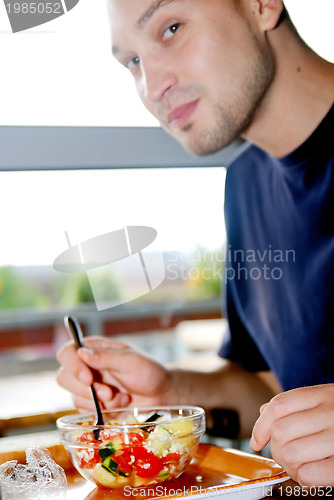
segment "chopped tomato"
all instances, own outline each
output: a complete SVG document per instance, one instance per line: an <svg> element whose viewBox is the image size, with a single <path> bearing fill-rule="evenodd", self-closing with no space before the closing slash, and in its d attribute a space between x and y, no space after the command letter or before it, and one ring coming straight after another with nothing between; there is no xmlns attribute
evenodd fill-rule
<svg viewBox="0 0 334 500"><path fill-rule="evenodd" d="M128 433L129 440L133 447L134 446L142 445L146 442L144 434L140 432L133 431Z"/></svg>
<svg viewBox="0 0 334 500"><path fill-rule="evenodd" d="M148 478L154 476L160 472L163 468L163 464L161 460L153 453L149 451L143 447L133 447L134 464L137 476L141 478Z"/></svg>
<svg viewBox="0 0 334 500"><path fill-rule="evenodd" d="M145 436L143 432L137 431L132 431L125 434L115 432L108 429L102 429L99 434L99 439L104 442L111 442L115 440L119 442L127 444L128 443L135 446L139 445L143 445L145 442Z"/></svg>
<svg viewBox="0 0 334 500"><path fill-rule="evenodd" d="M108 429L101 429L99 433L99 439L104 442L110 442L114 440L115 438L119 438L120 436L121 435L117 433Z"/></svg>
<svg viewBox="0 0 334 500"><path fill-rule="evenodd" d="M118 464L120 470L125 473L130 473L132 469L132 465L133 459L132 453L130 447L128 448L124 448L120 450L117 450L115 454L112 457L114 461Z"/></svg>
<svg viewBox="0 0 334 500"><path fill-rule="evenodd" d="M98 463L100 463L101 459L99 455L97 450L91 449L79 449L77 453L77 457L79 460L79 466L82 468L93 468Z"/></svg>
<svg viewBox="0 0 334 500"><path fill-rule="evenodd" d="M179 453L175 453L169 453L164 457L161 458L163 464L178 463L180 460L181 455Z"/></svg>
<svg viewBox="0 0 334 500"><path fill-rule="evenodd" d="M79 441L83 443L89 443L96 442L96 440L93 432L87 431L83 433L77 438L78 440Z"/></svg>

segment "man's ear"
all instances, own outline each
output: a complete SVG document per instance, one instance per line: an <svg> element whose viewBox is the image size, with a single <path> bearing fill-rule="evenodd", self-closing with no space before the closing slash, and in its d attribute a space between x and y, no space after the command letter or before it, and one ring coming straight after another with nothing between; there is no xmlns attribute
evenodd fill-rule
<svg viewBox="0 0 334 500"><path fill-rule="evenodd" d="M264 31L268 31L272 30L276 27L278 23L283 10L283 4L282 0L256 0L256 13L258 17L259 22L261 26Z"/></svg>

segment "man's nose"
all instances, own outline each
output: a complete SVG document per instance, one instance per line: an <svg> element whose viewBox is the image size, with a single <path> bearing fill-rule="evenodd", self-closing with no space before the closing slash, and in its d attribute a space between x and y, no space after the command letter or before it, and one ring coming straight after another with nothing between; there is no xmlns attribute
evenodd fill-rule
<svg viewBox="0 0 334 500"><path fill-rule="evenodd" d="M172 88L177 82L177 78L175 74L165 62L159 56L155 56L146 59L142 64L143 90L145 100L152 103L160 100L168 89Z"/></svg>

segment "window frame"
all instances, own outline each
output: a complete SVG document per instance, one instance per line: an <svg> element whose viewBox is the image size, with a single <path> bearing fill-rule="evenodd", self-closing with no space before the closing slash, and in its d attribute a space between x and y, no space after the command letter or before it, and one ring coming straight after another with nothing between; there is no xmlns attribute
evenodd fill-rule
<svg viewBox="0 0 334 500"><path fill-rule="evenodd" d="M216 154L198 158L190 155L170 136L158 127L72 127L18 126L0 126L0 135L1 152L0 159L0 171L96 169L141 168L203 167L207 166L216 167L228 166L243 141L237 140Z"/></svg>

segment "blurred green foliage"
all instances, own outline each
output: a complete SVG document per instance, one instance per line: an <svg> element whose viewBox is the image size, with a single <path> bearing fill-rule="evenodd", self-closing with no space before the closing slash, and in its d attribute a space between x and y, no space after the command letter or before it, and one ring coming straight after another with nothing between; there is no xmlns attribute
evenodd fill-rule
<svg viewBox="0 0 334 500"><path fill-rule="evenodd" d="M0 310L29 307L40 307L49 305L50 301L41 288L36 285L32 279L26 276L22 276L17 270L17 268L10 266L0 267Z"/></svg>
<svg viewBox="0 0 334 500"><path fill-rule="evenodd" d="M188 286L192 291L191 296L194 298L206 299L220 296L222 289L222 285L224 266L223 254L221 250L210 250L198 244L191 257L191 264L189 269L187 282Z"/></svg>
<svg viewBox="0 0 334 500"><path fill-rule="evenodd" d="M54 271L46 267L45 274L41 279L41 275L37 272L35 277L32 267L27 274L18 267L10 266L0 267L0 311L29 307L33 308L46 307L60 304L70 306L86 303L94 303L94 298L88 278L86 274L66 275L55 275ZM119 287L114 278L107 272L101 272L96 279L96 286L101 294L109 299L119 298Z"/></svg>
<svg viewBox="0 0 334 500"><path fill-rule="evenodd" d="M63 279L58 291L59 299L59 303L67 305L74 305L84 303L89 303L94 302L94 298L88 277L84 272L83 274L70 275ZM119 286L115 279L111 276L109 270L101 273L94 279L94 289L98 289L101 296L106 297L110 300L114 299L118 299L120 295Z"/></svg>
<svg viewBox="0 0 334 500"><path fill-rule="evenodd" d="M29 307L35 308L56 305L74 306L85 303L95 303L94 298L87 274L66 274L56 273L53 268L48 266L29 269L3 265L0 269L0 310L4 310ZM204 300L219 297L221 293L224 262L222 250L209 250L199 244L192 253L186 255L179 270L179 279L166 280L157 289L137 299L143 301L168 302L176 299L189 300ZM120 298L122 288L110 271L102 268L94 274L94 290L98 290L99 296L111 300Z"/></svg>

